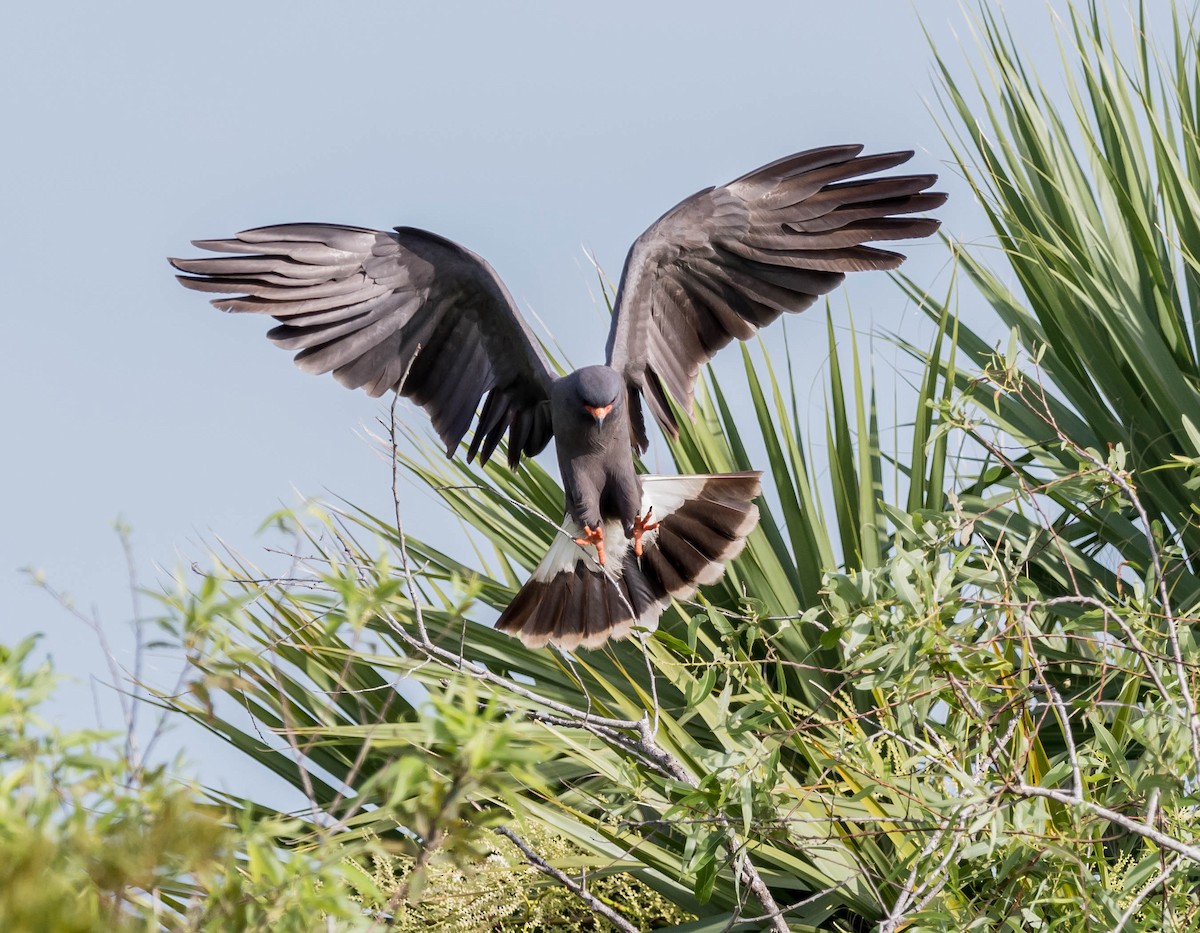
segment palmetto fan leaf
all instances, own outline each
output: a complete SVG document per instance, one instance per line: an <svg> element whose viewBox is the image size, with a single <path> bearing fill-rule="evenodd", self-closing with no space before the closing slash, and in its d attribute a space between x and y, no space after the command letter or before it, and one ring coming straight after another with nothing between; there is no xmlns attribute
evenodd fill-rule
<svg viewBox="0 0 1200 933"><path fill-rule="evenodd" d="M1186 460L1200 456L1200 355L1198 351L1200 162L1196 100L1198 69L1194 40L1182 16L1175 21L1172 46L1161 54L1143 31L1134 32L1135 56L1118 50L1127 40L1104 25L1100 6L1073 7L1062 38L1067 55L1063 87L1047 87L1023 65L1012 37L990 11L981 11L982 43L990 68L973 86L956 78L944 58L938 59L947 111L957 124L951 143L989 217L1017 286L1013 289L981 252L961 251L964 268L998 318L1039 358L1048 416L1079 446L1100 451L1119 443L1129 452L1151 520L1175 537L1192 569L1200 545ZM1053 442L1045 421L1018 405L1000 406L1005 430L1032 451L1039 465L1067 473L1078 467L1072 452ZM1093 551L1106 543L1142 563L1143 531L1125 516L1082 515L1064 532ZM985 365L994 350L963 325L959 346L978 365ZM1147 27L1144 7L1134 29Z"/></svg>

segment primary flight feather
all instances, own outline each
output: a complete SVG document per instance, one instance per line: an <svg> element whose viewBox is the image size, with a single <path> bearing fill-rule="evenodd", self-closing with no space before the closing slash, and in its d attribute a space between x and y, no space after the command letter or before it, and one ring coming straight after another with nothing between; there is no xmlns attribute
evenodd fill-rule
<svg viewBox="0 0 1200 933"><path fill-rule="evenodd" d="M937 175L875 175L908 161L912 151L863 156L861 146L846 145L803 151L761 167L725 185L697 192L663 215L634 242L623 266L604 363L561 376L555 375L500 279L484 259L437 234L405 226L389 232L329 224L289 224L246 230L230 239L194 241L194 245L224 256L170 260L187 288L233 296L212 300L223 311L266 313L281 322L267 334L307 372L332 372L339 383L377 396L394 389L426 409L450 457L475 423L466 457L487 462L506 434L509 466L540 451L554 438L567 503L563 531L496 624L532 646L596 647L639 626L652 629L668 603L718 579L758 520L759 473L669 477L637 476L633 455L648 448L644 404L667 435L679 433L668 397L690 412L699 368L732 339L746 339L784 313L802 311L854 271L897 268L904 255L864 244L930 236L940 222L915 215L941 206L946 195L928 191Z"/></svg>

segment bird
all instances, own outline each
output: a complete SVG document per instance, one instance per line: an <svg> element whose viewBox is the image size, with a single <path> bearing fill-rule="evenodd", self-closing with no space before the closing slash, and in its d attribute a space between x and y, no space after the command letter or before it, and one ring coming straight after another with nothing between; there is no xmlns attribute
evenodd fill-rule
<svg viewBox="0 0 1200 933"><path fill-rule="evenodd" d="M424 409L452 459L474 424L465 457L486 464L506 435L509 468L539 453L554 439L565 499L565 517L548 551L495 623L531 648L593 649L636 632L653 631L667 605L719 580L757 523L761 472L696 475L638 475L634 458L648 449L647 409L666 436L678 438L679 426L670 399L691 418L699 369L733 339L746 340L784 314L802 311L837 287L849 272L896 269L906 256L868 243L930 237L941 223L926 214L946 202L933 174L882 174L911 160L913 150L867 154L857 144L820 147L789 155L684 199L649 226L628 250L616 294L604 362L557 375L497 273L482 257L438 234L405 225L386 231L337 224L289 223L244 230L230 238L191 241L214 256L168 259L186 288L227 296L210 301L220 311L266 314L279 322L266 335L307 373L331 373L340 384L379 397L392 390Z"/></svg>

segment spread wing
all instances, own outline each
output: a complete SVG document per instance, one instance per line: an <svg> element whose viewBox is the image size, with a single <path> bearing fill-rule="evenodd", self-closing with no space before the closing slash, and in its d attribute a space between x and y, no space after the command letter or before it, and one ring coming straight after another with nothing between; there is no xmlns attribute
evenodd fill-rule
<svg viewBox="0 0 1200 933"><path fill-rule="evenodd" d="M631 246L621 277L607 349L608 364L623 374L628 388L636 442L644 451L647 440L640 402L643 395L664 431L676 437L679 430L667 400L667 392L690 413L698 369L734 338L745 340L783 313L801 311L842 282L848 271L897 268L905 256L863 244L876 241L926 237L940 225L934 218L902 216L933 209L943 204L947 195L927 191L937 175L862 177L898 166L912 157L912 151L863 156L859 145L816 148L772 162L726 185L696 193L663 215Z"/></svg>
<svg viewBox="0 0 1200 933"><path fill-rule="evenodd" d="M555 377L501 281L485 260L448 240L415 228L398 228L392 233L339 225L289 224L246 230L231 239L194 241L195 246L228 256L169 261L183 273L178 280L188 288L237 296L211 300L220 310L269 314L281 323L267 333L272 343L296 353L295 364L308 373L332 372L339 382L377 397L392 389L424 407L451 457L470 426L483 396L487 394L467 456L487 461L507 430L509 466L544 449L552 434L548 388Z"/></svg>

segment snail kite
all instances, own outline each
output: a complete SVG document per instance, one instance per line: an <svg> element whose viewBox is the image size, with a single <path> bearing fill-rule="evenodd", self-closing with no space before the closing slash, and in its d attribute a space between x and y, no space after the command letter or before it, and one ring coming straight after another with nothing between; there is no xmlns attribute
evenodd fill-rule
<svg viewBox="0 0 1200 933"><path fill-rule="evenodd" d="M861 146L843 144L793 154L685 199L653 223L630 248L621 277L604 362L560 377L554 373L502 282L485 260L447 239L420 229L399 226L391 232L328 224L287 224L246 230L229 239L194 241L219 257L171 260L186 287L228 296L211 301L219 310L268 314L280 322L267 335L308 373L333 373L338 382L377 397L393 389L425 409L451 457L474 424L466 456L486 462L506 435L509 466L538 453L554 438L566 499L562 532L496 624L531 646L596 647L639 626L651 630L668 603L718 579L757 522L760 473L639 477L632 456L647 449L646 408L668 436L679 432L668 397L690 413L699 368L734 338L745 340L786 312L800 312L841 283L848 271L896 269L905 256L865 243L928 237L939 221L916 215L940 207L946 195L930 191L935 174L879 175L909 160L911 151L863 155Z"/></svg>

